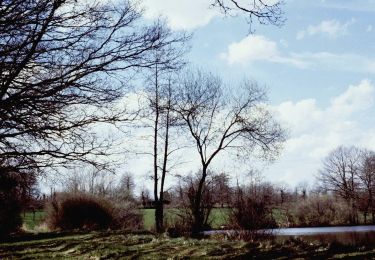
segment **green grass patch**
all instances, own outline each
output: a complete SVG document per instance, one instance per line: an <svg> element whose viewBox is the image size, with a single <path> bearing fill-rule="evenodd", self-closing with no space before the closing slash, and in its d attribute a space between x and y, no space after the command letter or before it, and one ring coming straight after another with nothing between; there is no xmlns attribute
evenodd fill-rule
<svg viewBox="0 0 375 260"><path fill-rule="evenodd" d="M210 216L210 221L212 228L217 229L228 224L230 209L226 208L214 208L211 213ZM147 230L153 230L155 226L155 209L140 209L143 215L144 223L144 228ZM176 220L178 217L179 209L172 208L168 208L164 210L165 215L164 220L169 224L173 224Z"/></svg>
<svg viewBox="0 0 375 260"><path fill-rule="evenodd" d="M30 230L34 230L35 228L36 227L41 224L41 223L44 219L45 215L45 212L43 211L36 211L35 213L31 212L22 213L23 222L27 229Z"/></svg>

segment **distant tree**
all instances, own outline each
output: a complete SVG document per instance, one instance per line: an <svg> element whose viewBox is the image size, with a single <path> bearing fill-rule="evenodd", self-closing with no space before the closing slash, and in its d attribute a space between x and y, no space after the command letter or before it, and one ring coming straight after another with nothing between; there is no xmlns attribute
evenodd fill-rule
<svg viewBox="0 0 375 260"><path fill-rule="evenodd" d="M204 211L202 203L203 191L209 167L218 154L227 151L235 151L240 156L247 157L257 152L265 158L269 158L276 154L280 149L285 137L284 131L264 105L266 95L264 91L253 82L245 81L239 86L233 86L229 89L224 87L220 79L208 73L198 71L194 73L185 73L180 83L177 103L175 109L179 114L184 122L183 126L192 138L200 159L201 166L200 179L194 192L193 209L194 222L192 226L192 234L197 237L203 226L204 220Z"/></svg>
<svg viewBox="0 0 375 260"><path fill-rule="evenodd" d="M146 188L142 188L141 193L141 202L143 207L146 208L151 206L151 202L150 193L148 189Z"/></svg>
<svg viewBox="0 0 375 260"><path fill-rule="evenodd" d="M227 207L230 205L232 193L232 189L229 182L230 180L229 176L225 173L224 172L222 173L213 175L211 183L212 181L213 190L212 192L215 199L215 203L221 206L222 207Z"/></svg>
<svg viewBox="0 0 375 260"><path fill-rule="evenodd" d="M366 212L370 211L372 219L372 223L375 223L375 200L374 196L375 190L375 153L371 151L364 150L362 154L361 165L359 176L361 188L363 189L363 198L365 202L363 206L365 213L365 219L366 217Z"/></svg>
<svg viewBox="0 0 375 260"><path fill-rule="evenodd" d="M118 191L125 199L128 198L132 198L134 195L134 190L135 186L134 177L130 172L126 172L121 176L120 181L118 187Z"/></svg>
<svg viewBox="0 0 375 260"><path fill-rule="evenodd" d="M322 184L327 190L332 191L339 196L344 199L351 210L349 220L352 224L358 222L357 206L356 202L358 196L360 181L359 177L360 175L361 167L362 151L356 147L353 146L349 147L340 146L329 154L323 161L323 167L320 171L319 178Z"/></svg>
<svg viewBox="0 0 375 260"><path fill-rule="evenodd" d="M309 186L307 182L303 181L305 182L301 182L299 183L297 189L298 187L299 194L303 200L306 200L307 196L308 186Z"/></svg>

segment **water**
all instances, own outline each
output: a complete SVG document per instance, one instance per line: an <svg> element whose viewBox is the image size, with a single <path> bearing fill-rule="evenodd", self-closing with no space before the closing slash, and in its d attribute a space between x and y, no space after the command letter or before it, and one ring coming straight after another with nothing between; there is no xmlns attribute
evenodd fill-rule
<svg viewBox="0 0 375 260"><path fill-rule="evenodd" d="M369 232L375 232L375 226L370 225L368 226L351 226L329 227L319 227L297 228L283 228L270 230L268 231L272 231L275 235L284 236L294 235L297 236L309 235L326 234L346 233Z"/></svg>
<svg viewBox="0 0 375 260"><path fill-rule="evenodd" d="M272 230L272 233L276 236L276 240L282 241L291 238L301 238L305 240L313 242L317 241L321 243L329 243L336 242L347 245L352 245L356 246L361 245L371 245L375 244L375 226L344 226L340 227L323 227L301 228L284 228Z"/></svg>
<svg viewBox="0 0 375 260"><path fill-rule="evenodd" d="M274 229L262 230L264 231L272 233L277 241L283 241L287 240L291 238L300 238L304 240L313 242L315 241L323 243L329 243L336 242L347 245L375 245L375 226L342 226L340 227L320 227L298 228L286 228ZM230 233L234 231L230 231L216 230L214 231L208 231L204 234Z"/></svg>

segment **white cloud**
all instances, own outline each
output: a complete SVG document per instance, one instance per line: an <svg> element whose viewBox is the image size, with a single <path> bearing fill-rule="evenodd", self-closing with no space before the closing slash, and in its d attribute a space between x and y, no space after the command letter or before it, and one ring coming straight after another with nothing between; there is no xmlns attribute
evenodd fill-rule
<svg viewBox="0 0 375 260"><path fill-rule="evenodd" d="M332 150L341 145L355 145L371 149L375 149L375 127L367 124L366 118L372 115L375 103L375 86L368 80L363 80L356 85L349 86L342 94L332 98L330 104L325 107L318 107L316 99L307 99L296 102L287 101L273 108L277 116L282 123L290 129L290 138L286 143L282 156L278 162L270 167L268 177L272 179L282 179L290 183L295 184L304 180L313 180L320 167L322 159Z"/></svg>
<svg viewBox="0 0 375 260"><path fill-rule="evenodd" d="M147 19L154 19L160 16L166 17L169 25L172 29L177 30L182 30L180 29L189 30L194 29L194 28L206 25L210 22L212 18L220 14L217 9L210 8L210 3L206 1L198 0L144 0L142 3L145 9L145 14L144 14Z"/></svg>
<svg viewBox="0 0 375 260"><path fill-rule="evenodd" d="M225 60L230 64L238 63L243 64L250 63L256 61L266 61L275 63L279 63L290 64L298 67L302 67L305 65L300 60L289 57L284 56L279 50L277 43L261 35L249 35L240 41L232 43L228 46L227 52L221 53L220 57Z"/></svg>
<svg viewBox="0 0 375 260"><path fill-rule="evenodd" d="M373 26L372 25L368 25L366 29L367 32L371 32L373 30Z"/></svg>
<svg viewBox="0 0 375 260"><path fill-rule="evenodd" d="M221 55L224 58L231 64L236 63L245 63L254 61L259 60L266 60L271 61L276 59L280 55L278 49L277 44L261 35L250 35L238 42L234 42L228 46L228 52Z"/></svg>
<svg viewBox="0 0 375 260"><path fill-rule="evenodd" d="M342 113L342 114L346 115L350 115L355 112L368 109L372 107L374 103L374 87L369 80L363 80L359 85L355 86L349 86L346 92L331 100L331 108L335 115Z"/></svg>
<svg viewBox="0 0 375 260"><path fill-rule="evenodd" d="M331 38L336 38L340 36L348 34L348 27L352 25L355 21L355 19L352 19L343 24L339 21L332 19L334 20L325 20L321 22L317 25L311 25L307 27L307 29L299 31L296 38L299 40L303 39L307 36L313 36L317 34L320 34L325 35Z"/></svg>
<svg viewBox="0 0 375 260"><path fill-rule="evenodd" d="M375 74L375 59L355 54L347 53L339 54L328 52L302 52L300 53L286 52L279 48L278 43L267 38L261 35L250 35L237 42L233 42L227 47L227 51L219 54L219 57L231 65L238 64L244 65L256 62L263 61L273 63L285 64L296 67L300 69L305 69L333 71L347 71L354 72Z"/></svg>
<svg viewBox="0 0 375 260"><path fill-rule="evenodd" d="M305 68L324 70L348 71L353 72L371 73L371 74L375 73L375 59L373 58L363 56L356 54L347 53L339 54L328 52L318 52L314 53L308 52L302 53L291 53L290 56L293 59L299 60L305 64Z"/></svg>

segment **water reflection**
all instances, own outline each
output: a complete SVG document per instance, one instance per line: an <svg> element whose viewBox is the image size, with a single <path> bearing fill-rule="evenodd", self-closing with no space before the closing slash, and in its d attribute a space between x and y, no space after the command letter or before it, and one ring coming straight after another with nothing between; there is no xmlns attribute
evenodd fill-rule
<svg viewBox="0 0 375 260"><path fill-rule="evenodd" d="M375 226L344 226L342 227L323 227L301 228L284 228L276 229L260 230L261 233L266 233L271 234L275 236L275 240L279 242L285 241L291 238L300 238L306 241L313 242L328 243L337 242L341 244L348 245L358 246L375 245ZM233 235L237 232L234 230L213 230L209 231L205 231L204 234L207 235L222 234Z"/></svg>
<svg viewBox="0 0 375 260"><path fill-rule="evenodd" d="M357 246L366 245L375 245L375 226L356 226L354 227L346 227L310 228L288 228L273 230L274 235L276 236L276 240L281 241L286 240L292 238L300 238L307 241L313 242L328 243L337 242L341 244Z"/></svg>

